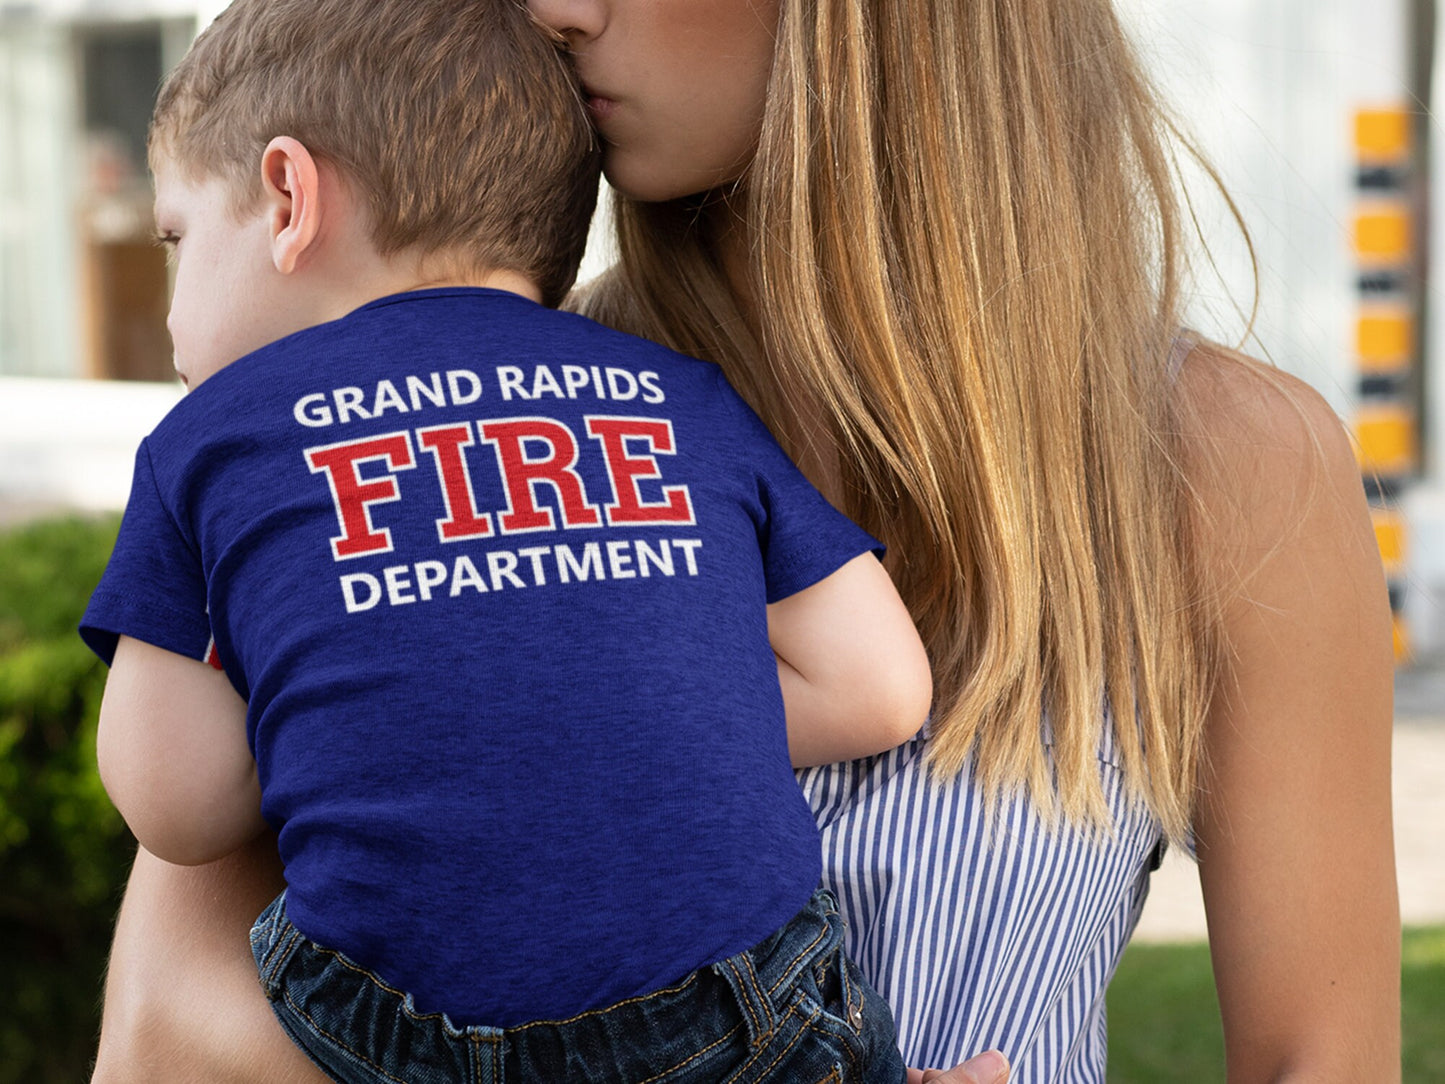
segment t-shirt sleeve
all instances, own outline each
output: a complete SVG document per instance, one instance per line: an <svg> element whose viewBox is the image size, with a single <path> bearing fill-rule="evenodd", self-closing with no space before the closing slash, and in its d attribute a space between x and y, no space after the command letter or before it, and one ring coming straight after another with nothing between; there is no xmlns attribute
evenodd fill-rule
<svg viewBox="0 0 1445 1084"><path fill-rule="evenodd" d="M211 639L205 579L197 550L188 542L162 498L145 441L137 452L131 491L114 550L80 623L80 636L108 665L112 661L119 635L129 636L184 656L206 660L210 652Z"/></svg>
<svg viewBox="0 0 1445 1084"><path fill-rule="evenodd" d="M792 462L757 415L717 371L721 393L742 430L738 446L746 451L758 489L757 529L763 557L767 602L773 603L816 584L862 553L871 552L881 559L886 549L882 543L832 506Z"/></svg>

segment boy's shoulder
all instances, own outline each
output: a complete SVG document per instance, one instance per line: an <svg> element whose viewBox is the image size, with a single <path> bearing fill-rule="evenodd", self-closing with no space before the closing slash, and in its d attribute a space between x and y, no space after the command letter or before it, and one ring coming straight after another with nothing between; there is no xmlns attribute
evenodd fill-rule
<svg viewBox="0 0 1445 1084"><path fill-rule="evenodd" d="M561 309L546 310L557 322L559 327L565 327L577 335L587 337L601 344L607 344L624 353L630 353L653 364L664 365L693 373L701 380L718 381L722 369L715 363L681 353L660 343L611 327L583 314Z"/></svg>
<svg viewBox="0 0 1445 1084"><path fill-rule="evenodd" d="M662 344L612 328L581 314L545 306L523 296L496 289L477 287L443 287L409 292L373 301L331 325L321 325L320 332L341 335L359 333L363 341L373 341L373 336L415 333L418 347L430 347L438 337L445 340L460 334L474 348L519 349L519 340L533 344L530 353L542 358L552 346L559 361L586 362L591 357L603 356L611 363L665 367L707 383L717 382L721 370L714 363L681 354Z"/></svg>
<svg viewBox="0 0 1445 1084"><path fill-rule="evenodd" d="M633 397L628 390L639 380L644 388L664 387L667 402L693 410L719 410L730 416L736 409L731 402L737 397L719 364L680 353L660 343L618 330L579 313L536 306L526 333L526 344L497 368L514 379L517 368L524 368L537 398L546 398L555 384L560 384L567 398L593 396L615 402ZM653 395L643 395L642 401L655 405L664 401L654 389Z"/></svg>
<svg viewBox="0 0 1445 1084"><path fill-rule="evenodd" d="M415 291L376 299L336 320L291 333L223 367L179 401L153 433L152 448L183 449L227 439L261 438L270 429L308 429L432 412L430 408L476 403L482 410L581 402L654 412L663 406L695 415L732 416L736 397L717 364L688 356L575 313L548 308L519 295L491 289L460 287Z"/></svg>

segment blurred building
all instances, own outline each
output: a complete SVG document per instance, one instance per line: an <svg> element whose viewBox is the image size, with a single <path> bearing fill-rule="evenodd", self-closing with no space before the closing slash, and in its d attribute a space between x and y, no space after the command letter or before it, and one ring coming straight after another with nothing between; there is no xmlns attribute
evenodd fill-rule
<svg viewBox="0 0 1445 1084"><path fill-rule="evenodd" d="M144 146L148 121L159 80L189 45L200 15L195 0L42 0L38 3L0 3L0 375L61 376L163 380L172 374L164 321L168 286L165 258L154 244Z"/></svg>
<svg viewBox="0 0 1445 1084"><path fill-rule="evenodd" d="M1116 0L1148 64L1242 212L1251 232L1256 263L1204 173L1193 172L1194 209L1204 238L1190 322L1203 332L1265 356L1314 385L1355 428L1404 637L1422 654L1445 656L1445 307L1435 304L1427 264L1431 183L1445 208L1445 169L1429 169L1435 0ZM224 0L0 0L0 499L15 476L36 477L5 444L5 431L27 426L44 437L39 405L36 377L169 382L173 376L164 319L168 286L165 260L153 243L143 142L157 83ZM605 249L590 250L584 277L606 263ZM103 391L90 394L91 418L105 414ZM139 388L115 414L137 411ZM162 409L173 391L149 400ZM1246 334L1258 287L1257 317Z"/></svg>

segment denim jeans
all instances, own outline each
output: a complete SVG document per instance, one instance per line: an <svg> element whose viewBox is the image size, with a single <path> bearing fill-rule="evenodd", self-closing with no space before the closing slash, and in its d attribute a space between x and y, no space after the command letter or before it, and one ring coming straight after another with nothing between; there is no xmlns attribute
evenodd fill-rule
<svg viewBox="0 0 1445 1084"><path fill-rule="evenodd" d="M338 953L307 940L287 918L284 891L262 914L251 931L252 949L268 999L287 1033L332 1079L350 1084L413 1084L531 1082L630 1082L634 1084L701 1084L707 1082L790 1084L900 1084L906 1079L891 1012L841 950L842 922L832 895L821 889L793 920L754 948L696 971L669 988L561 1021L541 1021L506 1029L478 1026L457 1027L442 1013L419 1014L410 997Z"/></svg>

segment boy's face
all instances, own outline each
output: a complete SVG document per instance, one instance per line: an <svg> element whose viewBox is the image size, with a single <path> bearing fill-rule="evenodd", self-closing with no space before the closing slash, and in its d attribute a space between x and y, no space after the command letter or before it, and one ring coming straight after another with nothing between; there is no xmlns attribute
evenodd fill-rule
<svg viewBox="0 0 1445 1084"><path fill-rule="evenodd" d="M174 253L175 283L167 324L173 341L175 369L183 382L191 389L234 360L294 330L294 325L284 322L281 290L285 281L273 265L264 206L237 216L231 208L228 187L220 178L193 179L172 161L161 161L156 168L155 220L160 237Z"/></svg>

